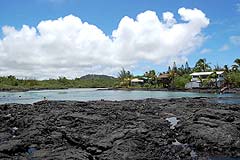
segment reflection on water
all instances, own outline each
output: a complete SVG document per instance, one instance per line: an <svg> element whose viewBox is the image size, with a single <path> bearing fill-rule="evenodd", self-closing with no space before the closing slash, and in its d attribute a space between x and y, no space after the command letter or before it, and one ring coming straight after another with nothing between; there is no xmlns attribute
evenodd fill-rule
<svg viewBox="0 0 240 160"><path fill-rule="evenodd" d="M108 100L131 100L151 98L155 98L162 99L170 98L191 97L226 97L231 96L229 97L236 96L237 95L227 94L220 95L218 94L196 93L184 92L178 92L156 91L130 91L112 90L108 90L86 89L65 89L63 90L42 90L38 91L16 92L0 92L0 104L7 103L33 103L37 101L43 100L44 96L45 97L50 100L76 100L80 101L99 100L103 99ZM240 99L239 102L237 103L240 103Z"/></svg>

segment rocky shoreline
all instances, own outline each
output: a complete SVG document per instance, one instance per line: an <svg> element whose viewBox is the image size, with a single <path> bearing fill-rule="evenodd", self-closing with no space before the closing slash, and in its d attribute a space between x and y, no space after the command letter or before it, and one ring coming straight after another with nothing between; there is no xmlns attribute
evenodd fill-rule
<svg viewBox="0 0 240 160"><path fill-rule="evenodd" d="M180 159L189 160L209 160L215 157L235 157L235 159L240 159L240 104L219 104L214 102L218 99L201 97L203 98L186 98L161 100L155 99L116 101L92 101L88 102L68 101L43 101L32 104L8 104L0 105L0 159L32 159L36 160L41 159L69 159L92 160L159 160L176 160Z"/></svg>

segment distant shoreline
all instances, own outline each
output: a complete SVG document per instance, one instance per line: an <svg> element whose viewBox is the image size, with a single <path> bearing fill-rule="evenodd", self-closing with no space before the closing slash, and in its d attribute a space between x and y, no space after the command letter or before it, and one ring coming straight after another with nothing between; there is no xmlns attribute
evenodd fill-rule
<svg viewBox="0 0 240 160"><path fill-rule="evenodd" d="M175 89L159 88L108 88L104 89L99 89L102 90L115 90L132 91L161 91L178 92L186 92L203 93L218 93L219 91L219 89ZM230 88L232 89L228 89L223 93L227 93L240 94L240 88Z"/></svg>
<svg viewBox="0 0 240 160"><path fill-rule="evenodd" d="M113 90L130 91L159 91L176 92L186 92L203 93L219 93L219 89L176 89L158 88L99 88L93 88L91 89L104 90ZM0 88L0 92L22 92L33 91L50 90L56 90L73 89L85 89L83 88L36 88L24 89L18 88L14 89L10 88ZM223 93L234 94L240 94L240 88L230 88L232 89L228 89Z"/></svg>
<svg viewBox="0 0 240 160"><path fill-rule="evenodd" d="M53 90L66 89L70 89L68 88L34 88L26 89L18 88L14 89L10 88L2 88L1 87L0 92L23 92L32 91L47 90Z"/></svg>

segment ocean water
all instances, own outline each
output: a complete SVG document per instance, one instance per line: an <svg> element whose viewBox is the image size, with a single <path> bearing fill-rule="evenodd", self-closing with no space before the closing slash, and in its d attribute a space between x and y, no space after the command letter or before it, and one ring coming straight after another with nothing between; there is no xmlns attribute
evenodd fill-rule
<svg viewBox="0 0 240 160"><path fill-rule="evenodd" d="M43 100L45 96L48 100L74 100L81 101L102 100L100 99L109 100L133 100L151 98L165 99L170 98L193 97L236 97L236 95L232 94L225 94L221 95L217 94L199 93L183 92L178 92L156 91L134 91L112 90L104 90L94 89L90 88L92 89L73 89L51 90L41 90L37 91L17 92L0 92L0 104L11 103L16 103L29 104L39 101ZM223 101L224 103L224 98L221 102ZM230 102L232 102L231 99Z"/></svg>

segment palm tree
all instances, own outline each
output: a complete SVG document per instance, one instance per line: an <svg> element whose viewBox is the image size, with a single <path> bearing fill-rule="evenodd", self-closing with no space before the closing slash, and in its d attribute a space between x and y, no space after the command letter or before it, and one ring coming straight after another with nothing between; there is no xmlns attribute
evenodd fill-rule
<svg viewBox="0 0 240 160"><path fill-rule="evenodd" d="M131 78L132 76L132 75L130 71L126 71L123 67L122 69L118 74L118 78L121 80L123 80L127 78Z"/></svg>
<svg viewBox="0 0 240 160"><path fill-rule="evenodd" d="M174 88L175 86L175 80L176 72L173 70L169 72L169 77L171 81L171 88Z"/></svg>
<svg viewBox="0 0 240 160"><path fill-rule="evenodd" d="M216 89L217 87L218 89L217 80L218 76L215 70L214 72L209 75L208 78L208 79L211 83L213 78L214 80Z"/></svg>
<svg viewBox="0 0 240 160"><path fill-rule="evenodd" d="M230 72L229 71L229 69L227 65L226 66L225 64L223 68L226 73Z"/></svg>
<svg viewBox="0 0 240 160"><path fill-rule="evenodd" d="M224 70L220 67L222 66L220 66L217 64L218 65L214 65L214 71L221 71Z"/></svg>
<svg viewBox="0 0 240 160"><path fill-rule="evenodd" d="M232 65L232 70L234 71L238 71L240 67L240 58L238 58L234 60L234 63L236 63Z"/></svg>
<svg viewBox="0 0 240 160"><path fill-rule="evenodd" d="M144 76L148 78L150 84L154 85L158 82L156 82L157 80L157 76L155 70L150 70L149 72L145 72Z"/></svg>
<svg viewBox="0 0 240 160"><path fill-rule="evenodd" d="M232 71L236 71L234 72L238 71L239 66L235 64L233 64L232 67Z"/></svg>
<svg viewBox="0 0 240 160"><path fill-rule="evenodd" d="M210 65L208 64L210 63L206 63L206 59L199 59L196 63L194 69L195 72L204 72L212 70L211 69Z"/></svg>
<svg viewBox="0 0 240 160"><path fill-rule="evenodd" d="M240 67L240 58L237 58L237 60L236 58L234 62Z"/></svg>
<svg viewBox="0 0 240 160"><path fill-rule="evenodd" d="M224 86L229 87L230 84L231 86L232 80L231 82L231 78L229 74L232 74L228 72L226 73L228 74L224 74Z"/></svg>

